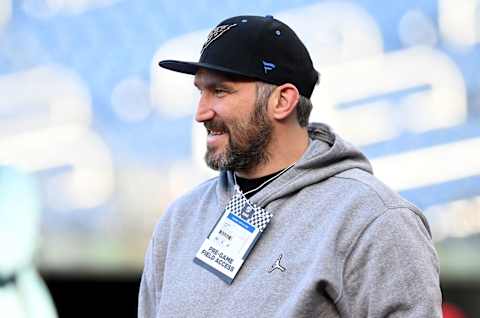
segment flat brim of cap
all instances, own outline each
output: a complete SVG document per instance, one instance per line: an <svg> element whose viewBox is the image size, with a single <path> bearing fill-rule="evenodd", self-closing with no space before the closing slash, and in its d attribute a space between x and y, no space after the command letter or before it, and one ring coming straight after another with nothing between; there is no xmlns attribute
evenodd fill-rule
<svg viewBox="0 0 480 318"><path fill-rule="evenodd" d="M235 75L252 78L257 78L251 75L240 72L221 66L198 62L190 62L174 60L164 60L159 62L159 66L169 70L187 74L195 75L200 68L221 72L229 74Z"/></svg>

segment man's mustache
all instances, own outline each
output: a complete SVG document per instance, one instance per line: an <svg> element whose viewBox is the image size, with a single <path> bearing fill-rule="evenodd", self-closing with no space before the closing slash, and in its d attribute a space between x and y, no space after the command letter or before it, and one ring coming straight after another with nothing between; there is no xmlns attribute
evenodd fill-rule
<svg viewBox="0 0 480 318"><path fill-rule="evenodd" d="M211 120L209 121L204 123L204 126L207 130L212 131L216 131L229 132L228 128L224 123L223 121L219 120Z"/></svg>

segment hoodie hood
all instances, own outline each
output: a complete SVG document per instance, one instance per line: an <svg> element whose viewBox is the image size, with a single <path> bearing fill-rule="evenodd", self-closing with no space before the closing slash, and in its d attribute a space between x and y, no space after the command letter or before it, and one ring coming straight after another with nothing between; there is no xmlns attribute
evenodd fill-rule
<svg viewBox="0 0 480 318"><path fill-rule="evenodd" d="M250 200L260 206L264 206L274 200L287 196L313 184L316 184L331 177L351 169L360 169L372 174L373 173L371 165L366 157L357 149L352 145L333 132L329 126L319 123L311 123L308 128L310 140L308 148L298 162L290 169L250 198ZM227 202L233 193L234 184L233 175L232 171L222 171L219 178L217 193L219 200Z"/></svg>

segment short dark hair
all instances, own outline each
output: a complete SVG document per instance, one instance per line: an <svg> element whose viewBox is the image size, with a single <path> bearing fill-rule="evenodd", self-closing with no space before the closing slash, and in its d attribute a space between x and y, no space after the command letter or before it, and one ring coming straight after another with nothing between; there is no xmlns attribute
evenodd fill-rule
<svg viewBox="0 0 480 318"><path fill-rule="evenodd" d="M300 95L299 101L296 106L297 120L301 127L307 127L309 120L310 115L313 107L312 103L310 99L304 96ZM262 98L268 98L278 86L273 84L257 81L256 83L257 99Z"/></svg>

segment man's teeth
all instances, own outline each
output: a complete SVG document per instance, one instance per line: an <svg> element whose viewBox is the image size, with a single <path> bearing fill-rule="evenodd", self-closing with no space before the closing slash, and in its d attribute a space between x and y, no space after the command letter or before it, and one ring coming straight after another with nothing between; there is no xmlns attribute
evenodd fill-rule
<svg viewBox="0 0 480 318"><path fill-rule="evenodd" d="M225 132L217 131L209 131L209 134L212 135L220 135L224 133Z"/></svg>

